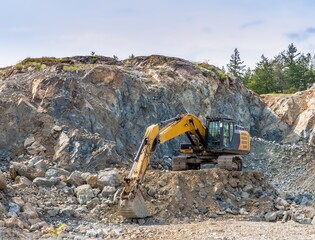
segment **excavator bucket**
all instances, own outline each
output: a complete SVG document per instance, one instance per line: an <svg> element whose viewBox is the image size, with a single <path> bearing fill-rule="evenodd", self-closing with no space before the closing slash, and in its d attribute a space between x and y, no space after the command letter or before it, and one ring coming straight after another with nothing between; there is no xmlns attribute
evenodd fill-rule
<svg viewBox="0 0 315 240"><path fill-rule="evenodd" d="M132 199L121 199L120 202L120 213L123 217L127 219L138 218L144 218L150 216L149 212L146 205L145 201L142 194L140 190L137 190L134 195L134 198Z"/></svg>

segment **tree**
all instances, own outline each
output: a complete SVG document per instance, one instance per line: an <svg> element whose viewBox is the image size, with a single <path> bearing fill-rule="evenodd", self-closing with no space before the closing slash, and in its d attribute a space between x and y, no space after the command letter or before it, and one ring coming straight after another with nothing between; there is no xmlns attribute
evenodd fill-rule
<svg viewBox="0 0 315 240"><path fill-rule="evenodd" d="M245 86L248 87L250 83L252 80L252 72L250 68L248 67L244 74L243 79L242 79Z"/></svg>
<svg viewBox="0 0 315 240"><path fill-rule="evenodd" d="M241 60L240 55L240 54L237 48L236 49L235 47L234 52L231 56L230 62L227 66L229 73L230 73L236 77L240 79L242 79L245 69L246 65L243 65L244 61Z"/></svg>
<svg viewBox="0 0 315 240"><path fill-rule="evenodd" d="M274 78L274 74L272 61L267 58L263 55L262 54L261 59L261 60L257 65L253 73L252 79L248 86L251 89L260 94L270 93L275 91L276 90Z"/></svg>

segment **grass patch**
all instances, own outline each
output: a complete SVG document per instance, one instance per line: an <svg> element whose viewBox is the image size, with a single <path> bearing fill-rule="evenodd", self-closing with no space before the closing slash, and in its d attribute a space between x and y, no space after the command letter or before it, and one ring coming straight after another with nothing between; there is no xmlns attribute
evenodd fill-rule
<svg viewBox="0 0 315 240"><path fill-rule="evenodd" d="M204 63L196 63L195 66L198 67L206 69L213 73L217 74L220 79L223 80L224 80L228 79L229 75L230 74L226 73L218 68L213 66L214 65L211 65L207 63L203 62ZM211 76L213 76L212 74Z"/></svg>
<svg viewBox="0 0 315 240"><path fill-rule="evenodd" d="M76 66L64 65L63 68L63 70L68 71L74 71L78 70L78 67Z"/></svg>
<svg viewBox="0 0 315 240"><path fill-rule="evenodd" d="M28 57L20 62L19 64L27 66L38 64L51 64L64 63L68 61L70 59L66 58L62 58L50 57L32 58Z"/></svg>

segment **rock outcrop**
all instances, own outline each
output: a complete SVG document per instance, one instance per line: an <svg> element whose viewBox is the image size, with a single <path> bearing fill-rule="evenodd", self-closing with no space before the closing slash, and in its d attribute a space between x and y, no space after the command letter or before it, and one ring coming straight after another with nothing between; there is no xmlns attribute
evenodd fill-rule
<svg viewBox="0 0 315 240"><path fill-rule="evenodd" d="M247 90L239 80L229 76L212 65L196 64L182 59L160 56L150 56L148 57L138 57L121 62L105 60L99 64L80 64L91 61L86 57L78 57L71 59L65 64L50 64L41 70L37 70L31 67L3 76L0 82L0 106L2 114L0 116L0 155L4 160L13 159L23 154L32 157L38 155L51 160L67 170L98 170L108 167L128 164L139 145L146 127L152 124L186 112L192 113L204 120L206 115L223 115L234 118L251 131L251 135L263 137L272 140L281 140L282 135L290 133L290 128L271 112L255 93ZM157 157L177 155L178 139L170 142L158 149ZM73 67L69 71L69 63Z"/></svg>
<svg viewBox="0 0 315 240"><path fill-rule="evenodd" d="M287 141L297 141L301 139L306 139L310 146L315 146L315 87L313 87L308 90L296 93L290 96L282 96L278 97L268 96L264 96L263 99L271 110L284 122L292 128L294 134L292 134L287 137Z"/></svg>

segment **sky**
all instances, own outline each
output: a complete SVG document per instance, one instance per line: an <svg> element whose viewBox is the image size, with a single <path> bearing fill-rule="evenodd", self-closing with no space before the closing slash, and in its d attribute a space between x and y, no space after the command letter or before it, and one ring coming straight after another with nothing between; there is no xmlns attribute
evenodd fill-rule
<svg viewBox="0 0 315 240"><path fill-rule="evenodd" d="M246 66L253 68L260 59L262 54L271 58L287 48L291 42L303 53L315 54L315 1L311 0L196 0L89 0L56 0L52 1L44 0L0 0L0 67L16 64L27 57L38 57L47 56L62 57L80 55L90 55L92 51L99 55L110 56L116 55L120 59L128 58L132 54L139 56L155 54L184 58L191 61L202 62L206 61L219 67L226 66L235 48L239 50L241 58Z"/></svg>

